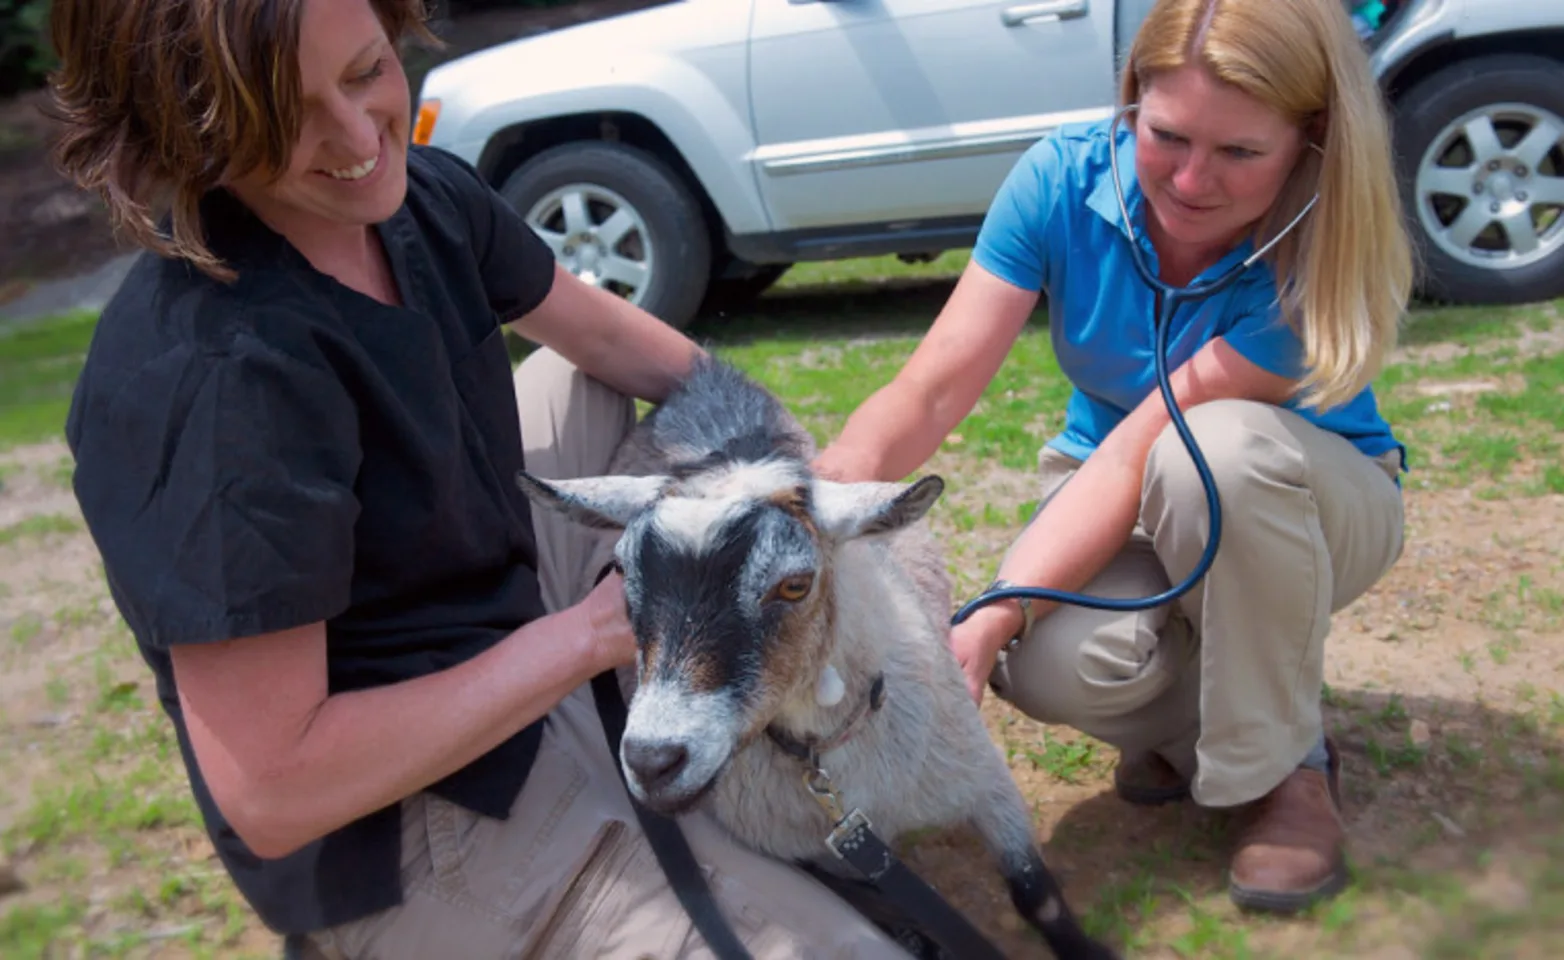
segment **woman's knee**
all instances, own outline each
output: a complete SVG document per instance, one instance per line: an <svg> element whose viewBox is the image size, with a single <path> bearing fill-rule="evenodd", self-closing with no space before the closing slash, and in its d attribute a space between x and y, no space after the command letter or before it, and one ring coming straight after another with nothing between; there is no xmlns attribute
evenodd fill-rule
<svg viewBox="0 0 1564 960"><path fill-rule="evenodd" d="M529 465L536 464L541 475L555 478L596 475L606 469L611 456L636 422L635 401L587 374L551 348L540 347L524 359L513 373L522 437Z"/></svg>
<svg viewBox="0 0 1564 960"><path fill-rule="evenodd" d="M558 352L548 347L538 347L529 353L513 370L513 383L519 403L524 406L567 407L584 405L597 410L607 409L621 413L628 422L634 421L634 401L586 373Z"/></svg>
<svg viewBox="0 0 1564 960"><path fill-rule="evenodd" d="M1283 420L1292 414L1269 403L1225 398L1200 404L1183 413L1190 433L1215 482L1222 500L1240 501L1246 488L1277 483L1302 484L1305 474L1303 454ZM1186 444L1174 425L1170 423L1155 440L1147 460L1142 493L1142 520L1148 530L1154 530L1170 505L1179 505L1173 513L1188 514L1187 506L1205 501L1206 487Z"/></svg>
<svg viewBox="0 0 1564 960"><path fill-rule="evenodd" d="M1111 614L1105 623L1101 611L1062 607L1039 623L1028 636L1010 650L993 678L996 693L1023 713L1041 722L1058 723L1091 730L1138 710L1157 698L1172 682L1171 659L1163 645L1168 642L1166 613L1160 610ZM1098 617L1083 617L1078 614L1096 612Z"/></svg>

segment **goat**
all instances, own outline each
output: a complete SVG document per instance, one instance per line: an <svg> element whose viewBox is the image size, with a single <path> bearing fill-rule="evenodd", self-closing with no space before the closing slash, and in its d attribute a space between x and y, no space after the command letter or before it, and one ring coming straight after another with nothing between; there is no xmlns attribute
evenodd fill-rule
<svg viewBox="0 0 1564 960"><path fill-rule="evenodd" d="M632 430L602 477L546 481L522 472L516 480L532 501L590 527L618 533L615 554L638 647L635 669L620 676L630 704L619 757L633 796L652 810L672 817L703 803L738 840L771 856L846 876L822 841L835 824L800 781L802 767L781 745L818 743L830 777L848 805L864 810L887 845L908 831L970 824L995 856L1015 907L1062 958L1112 957L1112 951L1088 938L1070 911L1035 842L1029 808L984 727L947 644L951 588L940 551L922 519L943 491L942 479L931 475L912 483L836 483L812 475L813 440L772 395L726 363L703 359L679 389Z"/></svg>

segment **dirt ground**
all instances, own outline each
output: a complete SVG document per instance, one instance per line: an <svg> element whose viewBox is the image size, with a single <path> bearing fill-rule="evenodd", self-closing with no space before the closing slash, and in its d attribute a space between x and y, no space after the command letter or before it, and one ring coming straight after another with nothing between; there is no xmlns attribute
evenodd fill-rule
<svg viewBox="0 0 1564 960"><path fill-rule="evenodd" d="M1564 627L1558 615L1564 580L1564 496L1508 501L1476 501L1462 491L1408 492L1407 546L1401 561L1375 589L1336 616L1328 645L1326 722L1344 754L1345 813L1358 885L1341 903L1362 914L1337 937L1315 919L1263 922L1245 929L1246 947L1267 956L1429 956L1433 932L1463 943L1466 916L1559 910L1531 899L1559 893L1534 875L1564 866L1559 816L1564 810L1560 691L1564 691ZM1088 744L1094 753L1077 763L1057 751L1038 762L1019 753L1011 767L1035 807L1041 835L1077 902L1102 909L1136 906L1108 929L1134 924L1139 938L1164 944L1136 956L1243 956L1244 950L1169 949L1198 917L1213 914L1216 931L1237 916L1222 894L1232 817L1184 804L1150 810L1127 805L1111 793L1112 750L1024 718L988 697L984 714L1001 748L1048 741ZM1003 889L987 877L979 849L966 840L953 840L921 848L913 860L958 895L963 906L1002 930L1015 927ZM1471 897L1442 920L1426 916L1427 903L1404 903L1390 888L1425 871L1436 885L1468 886ZM1449 956L1555 956L1564 917L1556 912L1508 952L1460 951ZM1007 945L1015 957L1047 956L1028 937L1014 936ZM1076 782L1060 782L1059 770L1074 770ZM974 546L976 532L951 533ZM987 552L1002 548L1003 537L992 537Z"/></svg>
<svg viewBox="0 0 1564 960"><path fill-rule="evenodd" d="M1341 745L1355 884L1340 900L1305 919L1241 919L1222 893L1232 820L1187 804L1142 810L1119 801L1110 790L1114 751L1064 730L1034 723L989 698L984 717L1034 807L1039 836L1074 901L1094 926L1138 957L1557 957L1564 934L1564 495L1489 501L1460 490L1407 491L1407 551L1383 583L1335 617L1328 649L1327 724ZM0 453L0 832L24 823L28 836L0 856L0 930L12 910L75 911L60 921L100 939L135 933L134 955L203 956L185 941L217 915L232 934L218 955L276 955L276 944L228 890L201 832L179 800L178 761L133 646L109 601L99 561L69 492L67 451L57 442ZM90 270L116 251L101 204L66 185L45 163L51 132L35 93L0 106L0 305L39 280ZM909 846L907 861L1019 959L1048 955L1018 924L983 852L967 836L937 836ZM952 479L952 506L1013 508L1032 496L1027 474L986 468L946 452L932 466ZM1004 533L991 528L959 530L941 520L957 568L976 571L1002 549ZM141 805L128 814L93 785L132 784ZM34 787L59 780L61 763L87 764L63 793L38 795ZM646 0L605 0L553 18L645 5ZM483 29L519 32L548 24L507 19ZM974 571L960 583L960 596L971 597L984 580Z"/></svg>
<svg viewBox="0 0 1564 960"><path fill-rule="evenodd" d="M1075 901L1095 925L1139 956L1546 956L1564 932L1561 727L1564 722L1564 546L1564 496L1484 501L1459 491L1409 492L1407 551L1385 581L1336 617L1328 654L1328 722L1345 755L1347 812L1357 884L1335 905L1308 919L1241 921L1222 896L1230 818L1184 804L1149 810L1127 806L1111 793L1112 749L1027 720L990 698L983 710L997 745L1013 754L1012 769L1035 808L1038 832ZM33 789L85 740L105 737L104 722L126 724L154 743L160 723L146 676L106 596L101 567L66 486L69 468L64 446L49 443L0 454L0 530L30 529L0 544L0 646L6 646L0 692L0 829L40 813ZM100 936L128 923L125 905L181 869L219 890L224 881L196 824L172 819L140 826L134 853L97 875L101 852L86 852L86 877L33 885L0 905L40 904L85 894L90 905L78 923ZM908 849L909 862L1020 959L1048 955L1017 923L981 849L967 836L928 837ZM933 468L974 479L951 489L955 503L1018 505L1030 495L1025 473L988 470L979 475L949 453ZM275 942L229 897L232 949L267 954ZM984 529L949 533L957 561L997 550L1004 536ZM1497 916L1519 930L1501 953L1466 939ZM187 956L179 934L200 924L172 925L134 955ZM42 844L15 850L14 870L25 881L41 872ZM157 779L166 792L178 789L177 758L164 750ZM122 700L136 707L115 721L102 705Z"/></svg>
<svg viewBox="0 0 1564 960"><path fill-rule="evenodd" d="M7 239L0 247L0 305L20 296L35 282L87 272L121 251L112 234L106 209L94 195L81 191L63 179L49 163L48 152L55 136L55 125L41 112L48 102L43 92L33 92L0 103L0 227Z"/></svg>

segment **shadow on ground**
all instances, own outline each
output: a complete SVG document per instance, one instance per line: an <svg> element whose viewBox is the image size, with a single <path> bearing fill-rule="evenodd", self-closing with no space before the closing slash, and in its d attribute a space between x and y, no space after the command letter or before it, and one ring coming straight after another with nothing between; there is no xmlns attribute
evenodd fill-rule
<svg viewBox="0 0 1564 960"><path fill-rule="evenodd" d="M1341 897L1299 918L1244 916L1227 900L1225 871L1243 814L1202 809L1189 802L1148 809L1129 805L1112 792L1107 763L1077 785L1042 775L1023 760L1017 777L1033 802L1046 855L1090 929L1130 956L1211 956L1335 957L1391 950L1395 956L1542 956L1564 931L1564 756L1557 730L1540 729L1515 712L1439 698L1397 697L1370 691L1335 692L1326 720L1344 755L1343 789L1354 880ZM907 862L993 937L1008 958L1048 958L1049 952L1017 919L980 843L963 834L945 834L908 844ZM1421 747L1409 739L1408 715L1426 719L1439 733ZM1029 720L1007 731L1023 735Z"/></svg>
<svg viewBox="0 0 1564 960"><path fill-rule="evenodd" d="M699 317L687 331L693 339L722 346L736 346L761 341L807 342L843 336L844 331L857 340L890 337L921 337L928 330L955 288L954 278L878 278L870 280L851 280L775 290L743 307L741 317L719 314ZM1046 325L1047 311L1040 306L1030 323Z"/></svg>
<svg viewBox="0 0 1564 960"><path fill-rule="evenodd" d="M808 341L824 337L840 337L846 329L855 337L921 336L934 321L954 290L956 277L876 277L778 288L731 312L708 313L697 318L688 331L695 339L731 346L762 340ZM1401 346L1423 346L1457 340L1466 341L1504 333L1505 329L1532 317L1551 322L1561 305L1547 302L1507 312L1485 307L1457 307L1414 300L1411 305L1416 321L1404 324L1397 341ZM1034 325L1047 326L1046 295L1030 322Z"/></svg>

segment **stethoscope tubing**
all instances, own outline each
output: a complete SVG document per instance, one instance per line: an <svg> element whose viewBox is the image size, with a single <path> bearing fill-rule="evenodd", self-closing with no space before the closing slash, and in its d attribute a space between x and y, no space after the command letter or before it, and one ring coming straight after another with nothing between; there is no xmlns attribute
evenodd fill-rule
<svg viewBox="0 0 1564 960"><path fill-rule="evenodd" d="M1108 132L1110 168L1134 267L1141 278L1160 297L1160 310L1154 311L1155 337L1154 361L1158 387L1172 423L1193 462L1205 491L1209 525L1206 545L1194 569L1178 583L1157 594L1139 598L1113 598L1041 587L1011 586L987 591L962 606L952 618L953 626L963 622L981 607L1005 599L1046 600L1094 609L1117 611L1138 611L1162 606L1188 593L1209 571L1221 542L1222 516L1220 496L1212 471L1187 424L1172 389L1167 368L1167 344L1172 319L1181 305L1206 300L1227 288L1295 226L1319 202L1317 192L1292 221L1269 242L1218 277L1176 289L1155 276L1134 233L1118 171L1116 147L1116 128L1125 115L1136 108L1133 104L1116 112Z"/></svg>

